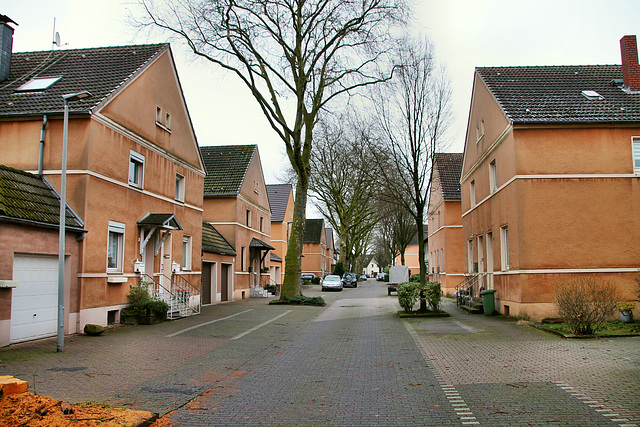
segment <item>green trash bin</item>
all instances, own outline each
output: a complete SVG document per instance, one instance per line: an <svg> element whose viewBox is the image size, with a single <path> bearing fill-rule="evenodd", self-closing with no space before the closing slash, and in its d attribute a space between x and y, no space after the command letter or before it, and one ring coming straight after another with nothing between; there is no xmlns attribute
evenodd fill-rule
<svg viewBox="0 0 640 427"><path fill-rule="evenodd" d="M484 314L488 316L493 314L495 310L495 298L494 293L495 295L496 290L490 289L492 290L484 290L479 293L483 299L483 308Z"/></svg>

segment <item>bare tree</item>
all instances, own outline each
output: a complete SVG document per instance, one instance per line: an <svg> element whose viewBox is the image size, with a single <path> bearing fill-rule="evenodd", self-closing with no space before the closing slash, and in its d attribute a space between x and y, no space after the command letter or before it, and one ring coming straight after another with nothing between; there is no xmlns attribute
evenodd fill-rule
<svg viewBox="0 0 640 427"><path fill-rule="evenodd" d="M373 160L368 145L367 127L354 120L342 117L333 122L322 121L319 127L311 160L310 197L315 200L315 205L336 231L340 244L340 261L348 271L355 271L355 261L367 248L371 232L377 221L377 217L373 202L375 195L375 185L376 177L371 166Z"/></svg>
<svg viewBox="0 0 640 427"><path fill-rule="evenodd" d="M312 150L313 132L321 111L327 104L341 95L347 95L360 88L388 80L392 71L385 59L392 46L393 26L402 21L406 8L401 0L139 0L146 14L138 23L144 26L161 28L183 40L195 54L236 75L250 91L273 130L285 144L287 155L297 176L295 202L291 237L286 257L285 277L281 298L301 295L300 264L310 169L309 162Z"/></svg>
<svg viewBox="0 0 640 427"><path fill-rule="evenodd" d="M434 155L439 146L443 143L442 136L451 120L450 102L451 94L450 84L443 69L437 67L433 52L433 46L426 40L407 40L397 51L399 66L397 77L384 88L376 103L378 120L384 136L376 153L376 158L388 195L392 196L387 201L404 207L414 218L420 243L424 234L424 216L430 184L430 172ZM420 282L423 288L426 283L426 268L424 244L419 244ZM421 310L426 310L426 304L421 303Z"/></svg>

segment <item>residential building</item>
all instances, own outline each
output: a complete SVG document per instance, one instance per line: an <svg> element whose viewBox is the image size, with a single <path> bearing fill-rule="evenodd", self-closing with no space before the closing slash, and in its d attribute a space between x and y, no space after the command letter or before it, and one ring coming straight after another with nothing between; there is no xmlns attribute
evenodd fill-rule
<svg viewBox="0 0 640 427"><path fill-rule="evenodd" d="M16 53L11 52L13 30L6 21L2 26L2 64L0 72L0 150L3 164L30 172L41 171L54 188L59 189L61 183L64 104L63 96L88 91L89 97L69 104L66 194L69 205L81 220L87 233L81 244L78 262L78 316L64 325L67 332L79 331L88 323L103 325L119 321L119 310L128 304L127 296L131 285L138 284L143 272L157 294L170 301L177 283L199 300L201 247L203 167L170 47L164 44Z"/></svg>
<svg viewBox="0 0 640 427"><path fill-rule="evenodd" d="M58 194L44 177L0 165L0 347L19 342L52 336L57 333L58 318L59 266L59 247L60 199ZM80 308L79 263L82 241L86 233L81 220L67 204L65 251L65 279L64 289L65 333L76 333Z"/></svg>
<svg viewBox="0 0 640 427"><path fill-rule="evenodd" d="M400 254L397 255L394 260L394 265L404 265L408 267L411 275L420 273L419 252L419 245L422 244L425 252L425 263L428 267L428 227L425 223L423 238L419 240L417 233L405 250L404 264L402 263L402 259Z"/></svg>
<svg viewBox="0 0 640 427"><path fill-rule="evenodd" d="M380 268L377 262L375 255L371 254L366 256L363 270L362 274L364 274L370 277L376 277L377 273L380 272Z"/></svg>
<svg viewBox="0 0 640 427"><path fill-rule="evenodd" d="M269 252L274 249L270 244L271 220L271 211L258 149L257 145L233 145L229 146L204 146L200 148L206 171L204 186L204 221L214 227L236 252L230 300L250 298L252 288L257 289L268 283L270 278L269 267L270 259Z"/></svg>
<svg viewBox="0 0 640 427"><path fill-rule="evenodd" d="M328 227L325 230L326 247L325 249L324 258L328 264L327 265L327 272L333 272L337 259L336 247L335 242L333 229Z"/></svg>
<svg viewBox="0 0 640 427"><path fill-rule="evenodd" d="M328 248L327 239L327 233L324 224L324 219L305 219L305 225L301 265L301 273L313 273L320 277L323 277L332 272L335 262L333 258L333 250Z"/></svg>
<svg viewBox="0 0 640 427"><path fill-rule="evenodd" d="M464 274L463 245L461 205L460 178L461 174L463 157L463 153L436 153L434 157L431 179L431 191L429 195L428 214L429 233L428 237L429 245L429 280L440 283L443 294L449 296L455 294L456 286L465 280Z"/></svg>
<svg viewBox="0 0 640 427"><path fill-rule="evenodd" d="M236 252L233 247L211 224L204 222L202 228L202 249L203 253L202 260L202 304L212 304L229 301L233 300L233 286Z"/></svg>
<svg viewBox="0 0 640 427"><path fill-rule="evenodd" d="M587 277L612 282L618 286L622 300L632 300L635 280L640 274L640 151L640 70L635 36L624 36L620 41L622 65L494 67L476 68L475 73L461 179L461 188L465 267L467 273L487 274L480 286L496 290L497 309L503 314L536 320L557 315L554 299L554 285Z"/></svg>
<svg viewBox="0 0 640 427"><path fill-rule="evenodd" d="M288 248L289 237L291 232L291 225L293 221L294 199L292 184L274 184L266 186L271 210L271 245L275 248L271 253L271 278L274 283L278 285L282 284L284 280L285 268L285 259Z"/></svg>

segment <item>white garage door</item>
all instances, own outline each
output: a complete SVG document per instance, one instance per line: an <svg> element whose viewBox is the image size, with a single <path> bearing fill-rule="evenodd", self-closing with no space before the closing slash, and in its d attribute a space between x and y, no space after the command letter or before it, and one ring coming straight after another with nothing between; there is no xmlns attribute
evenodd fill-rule
<svg viewBox="0 0 640 427"><path fill-rule="evenodd" d="M23 255L14 255L13 278L19 284L12 291L11 330L10 342L14 343L46 337L55 336L57 332L58 278L58 257Z"/></svg>

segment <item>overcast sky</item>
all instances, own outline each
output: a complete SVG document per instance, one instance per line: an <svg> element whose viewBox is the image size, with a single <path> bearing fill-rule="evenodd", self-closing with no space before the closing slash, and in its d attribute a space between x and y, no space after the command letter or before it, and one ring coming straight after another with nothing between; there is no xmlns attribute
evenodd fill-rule
<svg viewBox="0 0 640 427"><path fill-rule="evenodd" d="M619 40L623 35L640 33L640 0L541 0L531 1L509 0L420 0L415 3L416 17L415 30L426 34L435 44L437 58L446 65L452 83L455 120L448 136L450 143L448 151L463 151L474 67L509 65L571 65L620 64ZM180 46L172 44L179 75L198 140L199 145L258 144L267 183L278 183L285 158L283 144L272 131L245 87L239 85L233 76L228 76L210 65L197 62ZM15 0L2 5L0 12L16 22L13 48L15 52L48 50L52 48L54 17L64 48L79 48L162 42L166 40L138 35L126 25L127 9L133 7L127 1L111 0Z"/></svg>

